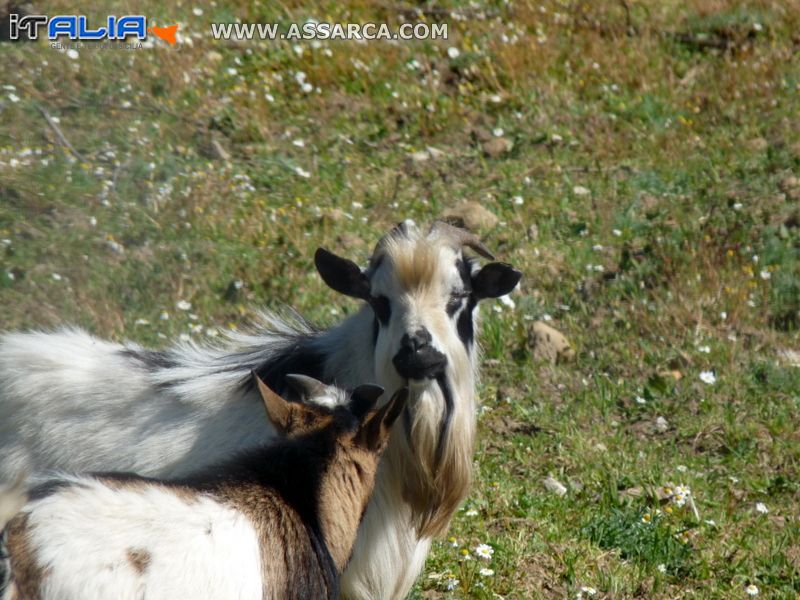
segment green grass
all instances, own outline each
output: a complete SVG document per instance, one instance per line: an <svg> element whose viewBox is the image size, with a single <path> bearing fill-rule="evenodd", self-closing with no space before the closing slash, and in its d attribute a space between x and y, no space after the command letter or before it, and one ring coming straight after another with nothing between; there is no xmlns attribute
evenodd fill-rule
<svg viewBox="0 0 800 600"><path fill-rule="evenodd" d="M800 67L797 50L800 9L795 3L700 0L689 2L444 2L462 17L427 16L450 23L450 40L401 43L223 43L210 40L211 21L399 21L403 3L274 3L231 0L166 5L145 0L138 7L162 25L178 21L190 43L129 52L81 50L76 60L41 43L0 45L0 327L6 329L78 324L100 335L159 346L179 336L197 337L244 324L261 307L287 303L325 325L353 311L356 304L327 290L313 270L312 253L320 244L362 261L383 231L404 217L427 223L461 200L478 201L501 221L480 231L490 248L526 273L514 308L486 303L481 340L485 349L475 487L446 539L437 541L413 595L418 598L573 598L585 585L607 598L745 598L745 585L757 584L763 597L794 598L800 593L800 536L797 525L800 406L800 369L789 358L800 342L800 183ZM545 319L570 338L576 360L552 365L534 360L528 331L534 319ZM657 497L657 490L670 483L689 486L699 515ZM480 137L499 128L514 148L494 158L482 152ZM51 114L82 159L76 160L44 121L39 107ZM36 9L51 14L75 10L63 2L42 2ZM541 481L549 475L568 488L562 497L547 491ZM430 146L444 154L420 163L411 155ZM112 1L89 17L131 10ZM490 561L473 556L479 542L495 549ZM305 94L297 80L301 71L315 89ZM713 386L699 379L706 370L716 374Z"/></svg>

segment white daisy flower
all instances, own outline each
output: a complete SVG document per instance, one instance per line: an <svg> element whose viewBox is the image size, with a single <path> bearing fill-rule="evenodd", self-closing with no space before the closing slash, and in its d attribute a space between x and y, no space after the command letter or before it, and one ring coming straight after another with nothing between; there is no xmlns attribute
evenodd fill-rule
<svg viewBox="0 0 800 600"><path fill-rule="evenodd" d="M479 544L475 549L475 553L478 557L486 560L490 560L493 556L494 550L492 547L486 544Z"/></svg>

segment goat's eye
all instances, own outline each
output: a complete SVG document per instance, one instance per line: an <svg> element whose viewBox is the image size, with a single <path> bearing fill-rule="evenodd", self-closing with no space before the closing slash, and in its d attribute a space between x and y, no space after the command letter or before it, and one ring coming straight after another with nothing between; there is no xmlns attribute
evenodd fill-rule
<svg viewBox="0 0 800 600"><path fill-rule="evenodd" d="M470 293L463 291L452 292L447 304L446 309L447 313L452 316L462 306L464 299L468 297Z"/></svg>
<svg viewBox="0 0 800 600"><path fill-rule="evenodd" d="M386 324L389 320L391 314L390 301L384 296L375 296L370 298L370 303L376 316L381 323Z"/></svg>

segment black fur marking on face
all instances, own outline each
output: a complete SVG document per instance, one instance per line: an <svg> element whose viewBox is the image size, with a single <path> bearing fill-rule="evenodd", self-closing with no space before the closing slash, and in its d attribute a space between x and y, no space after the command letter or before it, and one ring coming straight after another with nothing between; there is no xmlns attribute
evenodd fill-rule
<svg viewBox="0 0 800 600"><path fill-rule="evenodd" d="M458 313L457 324L457 330L459 337L464 345L469 349L474 340L474 335L473 312L477 303L477 299L473 293L472 276L472 272L475 260L471 258L466 258L457 260L456 265L462 281L463 288L463 292L454 294L448 303L447 310L448 315L452 318ZM466 298L466 305L464 301Z"/></svg>
<svg viewBox="0 0 800 600"><path fill-rule="evenodd" d="M470 294L468 293L462 293L456 292L451 295L446 306L446 311L449 317L452 318L457 314L464 304L464 301L469 298Z"/></svg>
<svg viewBox="0 0 800 600"><path fill-rule="evenodd" d="M412 435L412 422L410 409L407 405L403 412L403 424L407 440L408 445L412 452L414 452L413 440Z"/></svg>
<svg viewBox="0 0 800 600"><path fill-rule="evenodd" d="M377 342L380 329L380 324L377 318L376 317L373 321L373 333L372 337L373 349L377 344Z"/></svg>
<svg viewBox="0 0 800 600"><path fill-rule="evenodd" d="M456 267L462 280L463 288L465 292L472 292L472 268L475 262L474 258L463 257L465 258L459 258L456 263Z"/></svg>
<svg viewBox="0 0 800 600"><path fill-rule="evenodd" d="M445 403L442 418L439 429L439 436L436 447L434 464L436 469L438 469L443 453L445 440L451 426L454 403L450 387L446 375L443 373L437 377L437 383L442 391L444 402Z"/></svg>
<svg viewBox="0 0 800 600"><path fill-rule="evenodd" d="M474 323L473 314L474 310L477 305L477 300L474 296L470 296L467 301L466 305L459 315L457 323L457 330L459 337L464 345L469 349L474 342Z"/></svg>
<svg viewBox="0 0 800 600"><path fill-rule="evenodd" d="M379 295L377 296L370 296L368 301L374 312L377 318L383 325L387 324L391 316L391 305L389 299L385 296Z"/></svg>

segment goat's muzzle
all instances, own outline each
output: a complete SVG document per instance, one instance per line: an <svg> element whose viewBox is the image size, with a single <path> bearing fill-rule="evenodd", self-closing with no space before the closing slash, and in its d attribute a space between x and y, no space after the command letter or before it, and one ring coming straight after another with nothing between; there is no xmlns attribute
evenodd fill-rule
<svg viewBox="0 0 800 600"><path fill-rule="evenodd" d="M400 376L405 379L414 380L431 379L435 378L443 372L447 364L447 357L431 345L432 337L426 329L419 329L411 335L405 334L401 341L401 347L393 359L393 363Z"/></svg>

